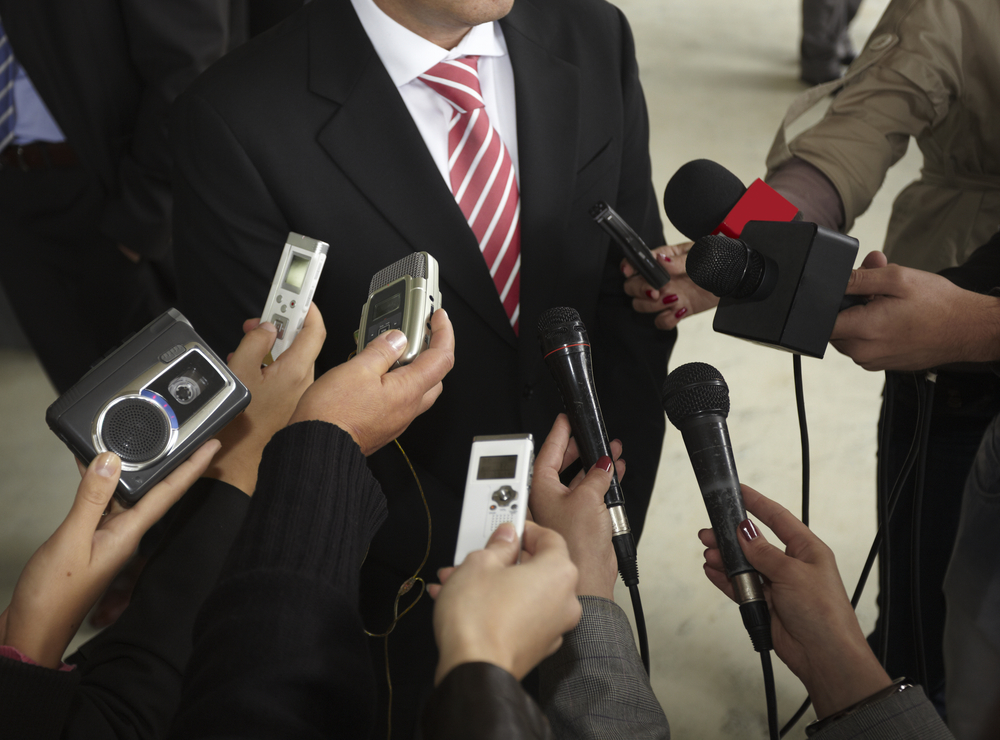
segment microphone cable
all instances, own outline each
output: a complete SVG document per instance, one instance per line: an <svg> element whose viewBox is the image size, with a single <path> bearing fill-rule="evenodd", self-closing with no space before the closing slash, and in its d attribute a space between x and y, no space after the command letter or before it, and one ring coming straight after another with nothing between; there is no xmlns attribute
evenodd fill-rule
<svg viewBox="0 0 1000 740"><path fill-rule="evenodd" d="M804 398L801 355L796 353L793 357L793 372L797 412L800 434L801 459L802 495L801 521L808 527L809 523L810 477L810 454L808 430Z"/></svg>
<svg viewBox="0 0 1000 740"><path fill-rule="evenodd" d="M919 452L919 462L916 471L911 528L911 615L913 626L919 683L929 691L923 630L921 603L920 570L920 551L922 507L928 448L934 396L936 386L937 374L929 370L925 375L923 384L918 381L918 396L923 391L924 416L918 427L920 435Z"/></svg>

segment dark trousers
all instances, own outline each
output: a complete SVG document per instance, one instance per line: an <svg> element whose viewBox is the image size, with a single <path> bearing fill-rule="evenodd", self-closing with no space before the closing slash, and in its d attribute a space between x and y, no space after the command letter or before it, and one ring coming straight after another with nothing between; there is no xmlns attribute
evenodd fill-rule
<svg viewBox="0 0 1000 740"><path fill-rule="evenodd" d="M919 528L919 604L913 604L911 582L913 556L914 474L903 489L889 525L889 595L887 672L894 677L905 676L916 683L918 676L913 608L920 610L928 680L925 689L941 708L944 683L943 643L945 618L944 577L952 552L958 527L964 485L986 428L1000 409L1000 378L991 373L942 373L938 375L933 402ZM891 419L880 419L880 431L886 422L888 438L880 454L888 468L889 486L895 481L913 441L917 415L916 387L913 374L888 372L886 378L887 391L892 393ZM879 595L880 617L869 641L877 652L881 630L884 626L884 593ZM916 374L923 384L923 374Z"/></svg>
<svg viewBox="0 0 1000 740"><path fill-rule="evenodd" d="M113 240L100 232L98 227L105 195L96 179L80 167L23 171L12 168L0 170L0 278L16 316L53 385L61 394L81 378L98 358L168 308L172 301L168 284L157 267L145 261L135 265L123 255Z"/></svg>

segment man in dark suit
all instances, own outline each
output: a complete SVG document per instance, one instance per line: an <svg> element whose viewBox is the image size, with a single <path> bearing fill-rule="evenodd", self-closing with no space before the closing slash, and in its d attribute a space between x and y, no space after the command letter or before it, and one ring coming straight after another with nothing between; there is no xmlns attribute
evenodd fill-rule
<svg viewBox="0 0 1000 740"><path fill-rule="evenodd" d="M188 0L168 4L134 0L97 0L81 3L66 0L0 1L0 19L12 50L14 136L0 152L0 242L3 252L0 278L22 325L53 384L61 392L77 381L100 355L168 307L172 289L152 262L167 256L170 245L170 155L167 140L167 109L177 94L227 49L229 0Z"/></svg>
<svg viewBox="0 0 1000 740"><path fill-rule="evenodd" d="M400 439L419 476L434 521L430 557L420 576L433 579L437 568L451 565L472 436L530 431L542 440L563 404L542 358L535 331L538 315L554 305L575 307L588 328L609 434L622 439L630 464L625 488L633 531L640 532L655 475L665 426L658 396L674 334L657 332L649 317L635 314L622 288L618 251L587 215L596 200L610 202L652 247L663 243L648 154L648 125L630 31L621 13L602 0L525 0L478 3L456 0L395 3L384 0L315 0L286 22L223 59L177 101L171 123L176 165L175 247L181 308L209 343L220 348L235 346L237 321L260 313L287 233L293 231L330 242L329 258L315 296L330 329L318 369L335 365L350 353L370 278L380 269L416 251L427 251L439 261L443 304L455 325L458 363L437 403ZM400 81L387 34L365 30L375 15L385 31L419 47L429 66L455 53L481 28L501 51L481 68L505 61L511 73L508 97L504 98L502 70L482 97L506 100L488 114L515 162L520 209L520 313L505 312L483 253L448 180L446 114L440 116L440 133L429 133L407 99L423 69ZM390 518L372 544L362 576L362 609L369 632L380 633L392 622L392 605L401 584L413 575L425 553L427 525L421 495L399 450L386 447L369 460L388 498ZM429 688L436 659L426 598L399 622L389 643L395 724L406 736L422 692ZM382 661L382 641L372 641L373 656Z"/></svg>

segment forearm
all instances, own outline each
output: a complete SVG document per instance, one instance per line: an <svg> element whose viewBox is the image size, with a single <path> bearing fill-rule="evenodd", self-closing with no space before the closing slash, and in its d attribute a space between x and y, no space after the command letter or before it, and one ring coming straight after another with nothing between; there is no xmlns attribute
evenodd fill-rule
<svg viewBox="0 0 1000 740"><path fill-rule="evenodd" d="M804 160L794 157L784 163L768 176L767 182L772 188L798 208L802 214L804 221L814 223L833 230L841 230L844 223L844 210L839 194L831 181L818 169Z"/></svg>
<svg viewBox="0 0 1000 740"><path fill-rule="evenodd" d="M636 739L669 738L670 733L667 719L653 692L636 647L630 626L624 612L612 601L584 595L580 600L583 612L579 625L565 636L561 648L539 666L541 703L556 737L580 739L625 736Z"/></svg>
<svg viewBox="0 0 1000 740"><path fill-rule="evenodd" d="M275 737L292 731L303 737L368 736L374 716L374 678L362 624L357 611L360 566L372 535L386 516L385 502L360 450L347 433L325 422L303 422L279 431L264 450L254 497L245 523L224 570L195 627L195 648L173 734L177 737Z"/></svg>

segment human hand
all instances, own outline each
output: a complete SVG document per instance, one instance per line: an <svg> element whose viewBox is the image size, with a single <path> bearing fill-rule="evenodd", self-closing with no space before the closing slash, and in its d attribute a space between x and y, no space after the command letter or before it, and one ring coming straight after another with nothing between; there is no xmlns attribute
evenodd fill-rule
<svg viewBox="0 0 1000 740"><path fill-rule="evenodd" d="M868 646L841 579L833 552L806 526L780 505L744 484L742 490L746 509L766 524L786 546L785 552L770 544L748 518L740 527L739 541L748 561L764 578L764 593L770 609L772 635L775 652L804 684L820 718L850 706L890 685L891 681ZM733 587L726 575L713 529L699 531L699 537L706 546L704 570L710 581L733 599Z"/></svg>
<svg viewBox="0 0 1000 740"><path fill-rule="evenodd" d="M364 350L346 362L328 371L304 393L288 424L309 420L320 420L335 424L350 434L366 456L371 454L402 433L417 416L429 409L443 389L442 380L454 365L454 335L451 322L443 308L432 314L430 346L409 364L389 372L406 347L406 336L398 330L387 332L369 343Z"/></svg>
<svg viewBox="0 0 1000 740"><path fill-rule="evenodd" d="M220 446L217 440L209 440L127 511L114 503L110 512L106 514L121 473L121 460L113 453L98 454L86 470L69 513L53 534L33 555L20 575L9 606L0 616L0 644L14 647L41 666L58 668L63 654L86 614L135 550L143 534L175 503L203 472Z"/></svg>
<svg viewBox="0 0 1000 740"><path fill-rule="evenodd" d="M682 318L718 306L719 298L710 292L696 285L686 273L686 258L694 242L680 244L663 246L653 250L657 258L670 275L671 281L658 290L652 288L627 260L622 260L621 269L626 278L623 290L633 298L633 309L640 313L656 313L655 325L662 330L674 329Z"/></svg>
<svg viewBox="0 0 1000 740"><path fill-rule="evenodd" d="M960 288L942 276L919 270L886 264L885 255L873 251L865 259L861 268L853 271L846 290L847 295L865 295L871 298L866 305L852 307L839 313L830 341L837 350L850 357L866 370L919 370L955 362L985 362L1000 358L996 339L1000 333L1000 298L983 295Z"/></svg>
<svg viewBox="0 0 1000 740"><path fill-rule="evenodd" d="M586 475L583 470L565 487L558 474L579 457L575 441L570 438L571 427L565 414L559 414L535 461L528 507L534 521L559 533L565 539L572 561L578 567L577 595L595 595L612 600L617 574L617 562L612 542L611 518L603 498L611 483L612 460L604 456ZM622 445L616 440L612 445L616 471L620 480L625 474L625 461L619 458Z"/></svg>
<svg viewBox="0 0 1000 740"><path fill-rule="evenodd" d="M564 633L575 627L581 617L581 608L575 594L577 570L570 558L565 542L559 534L529 521L525 525L521 548L513 525L505 523L494 532L485 549L470 553L461 566L441 569L438 574L442 584L428 585L428 593L436 600L433 621L440 656L434 683L438 685L455 666L470 662L486 662L499 666L520 680L540 662L559 648ZM518 552L522 547L521 564L517 564Z"/></svg>
<svg viewBox="0 0 1000 740"><path fill-rule="evenodd" d="M262 367L262 362L270 351L276 339L276 329L273 324L255 319L246 320L243 326L245 335L238 348L228 359L229 367L251 392L251 402L245 411L234 419L215 437L223 444L205 475L228 483L252 496L256 486L258 468L264 447L275 433L286 426L303 393L313 382L315 360L325 340L326 332L322 316L314 302L308 312L302 329L290 347L268 366Z"/></svg>

